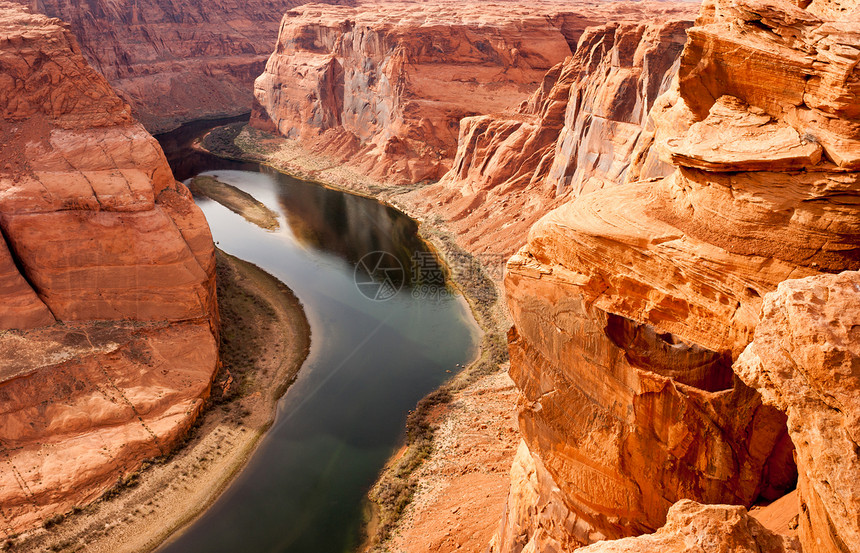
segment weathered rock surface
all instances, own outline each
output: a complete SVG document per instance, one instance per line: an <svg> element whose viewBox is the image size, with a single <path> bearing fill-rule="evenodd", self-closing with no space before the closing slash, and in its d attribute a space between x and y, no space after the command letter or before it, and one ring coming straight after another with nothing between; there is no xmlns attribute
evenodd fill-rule
<svg viewBox="0 0 860 553"><path fill-rule="evenodd" d="M58 20L29 14L17 4L0 1L0 159L0 303L0 446L5 460L0 473L0 514L5 535L25 529L44 518L96 497L147 458L167 451L191 424L208 392L217 361L217 308L214 290L214 248L206 221L184 186L175 182L159 145L130 115L130 109L112 90L106 80L87 64L68 28Z"/></svg>
<svg viewBox="0 0 860 553"><path fill-rule="evenodd" d="M607 18L635 20L645 13L671 12L674 5L584 2L569 5L554 2L479 4L468 2L446 2L439 4L367 3L355 8L316 5L300 7L285 14L276 50L255 85L256 106L252 124L315 145L318 152L336 156L375 178L397 184L439 179L450 167L456 153L459 123L464 117L502 112L519 104L543 82L546 72L566 58L587 26L605 22ZM469 126L481 124L467 119L465 134ZM532 115L538 114L542 106L533 106ZM541 139L531 146L539 151Z"/></svg>
<svg viewBox="0 0 860 553"><path fill-rule="evenodd" d="M653 534L599 543L580 549L584 553L685 553L691 551L706 553L721 553L729 551L736 553L756 553L764 551L771 553L800 553L801 549L795 539L775 534L766 529L747 513L745 507L724 505L704 505L688 500L681 500L670 508L665 525Z"/></svg>
<svg viewBox="0 0 860 553"><path fill-rule="evenodd" d="M412 194L423 199L429 213L446 215L459 235L462 243L473 252L491 252L510 255L523 244L529 228L543 215L576 195L628 180L666 174L672 169L649 154L654 132L647 115L657 96L666 89L677 70L676 64L698 6L668 3L658 6L642 5L639 13L617 13L606 16L620 22L585 29L573 55L551 69L536 92L512 112L464 118L461 122L457 151L451 170L435 185Z"/></svg>
<svg viewBox="0 0 860 553"><path fill-rule="evenodd" d="M764 402L780 409L788 415L788 427L792 440L797 446L800 503L800 535L804 552L860 552L860 457L857 432L860 427L860 335L860 272L844 272L836 275L824 275L782 282L776 290L765 296L761 319L752 342L738 359L734 369L744 381L761 392Z"/></svg>
<svg viewBox="0 0 860 553"><path fill-rule="evenodd" d="M0 473L0 501L3 523L1 534L6 535L31 528L52 515L86 504L138 468L142 460L166 454L184 436L204 404L217 359L217 344L206 322L141 329L78 324L28 332L8 332L0 336L0 351L4 362L26 360L26 369L11 376L6 365L0 376L0 440L5 461Z"/></svg>
<svg viewBox="0 0 860 553"><path fill-rule="evenodd" d="M131 2L56 0L19 0L37 12L62 19L70 24L85 57L111 84L132 107L134 116L151 132L167 131L186 121L245 113L251 109L253 81L260 73L277 37L279 21L285 11L303 2L299 0L254 0L239 2L220 0L193 2L185 0L135 0Z"/></svg>
<svg viewBox="0 0 860 553"><path fill-rule="evenodd" d="M653 531L662 525L668 508L680 498L690 497L705 502L749 505L760 498L775 499L793 487L796 475L784 417L775 409L763 405L755 392L733 377L730 353L712 351L646 324L601 310L585 301L577 283L563 274L543 272L540 266L517 265L517 257L510 262L505 288L516 328L509 337L511 375L520 389L520 430L529 449L540 461L538 472L542 501L547 501L546 491L556 488L568 511L563 528L574 530L577 544ZM528 539L543 552L549 545L540 539L562 521L547 520ZM518 522L512 519L510 537L523 534ZM515 551L501 540L499 551Z"/></svg>
<svg viewBox="0 0 860 553"><path fill-rule="evenodd" d="M826 522L839 518L835 491L813 490L814 476L805 475L797 430L732 373L731 366L771 314L762 311L762 298L786 280L860 268L860 177L853 162L858 118L855 89L860 48L860 27L852 3L799 6L785 1L719 0L705 5L681 57L678 82L656 101L651 113L656 128L655 151L676 167L672 174L585 193L542 218L530 231L528 244L509 262L505 288L515 325L510 342L512 376L522 391L520 426L540 480L536 505L557 505L558 518L538 508L519 507L508 514L497 541L498 551L551 551L574 535L578 541L652 531L661 526L670 506L680 499L744 505L775 498L794 486L791 436L798 448L801 507L808 517L804 546L856 527L857 506L842 505L855 520L839 519L828 532ZM854 448L844 441L832 456L854 455ZM837 356L819 364L832 372L845 358ZM811 431L823 443L831 430ZM822 551L842 551L818 544ZM510 497L525 495L517 487ZM756 389L768 387L749 379Z"/></svg>

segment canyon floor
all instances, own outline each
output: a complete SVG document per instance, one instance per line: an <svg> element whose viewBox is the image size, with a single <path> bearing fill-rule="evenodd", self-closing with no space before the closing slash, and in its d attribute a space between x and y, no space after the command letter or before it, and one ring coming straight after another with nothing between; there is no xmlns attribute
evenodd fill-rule
<svg viewBox="0 0 860 553"><path fill-rule="evenodd" d="M257 161L294 176L332 188L377 199L396 208L420 222L420 235L434 246L449 267L454 284L463 292L484 334L479 357L434 394L422 401L407 423L407 435L413 425L432 427L432 440L411 440L390 460L370 496L374 500L365 551L424 552L485 551L503 513L510 484L510 466L519 442L516 418L516 388L507 373L505 334L510 326L500 287L503 266L502 256L478 260L461 249L441 218L421 217L409 194L422 185L387 185L359 173L324 154L303 148L297 141L284 139L238 123L213 130L200 141L199 148L224 157Z"/></svg>
<svg viewBox="0 0 860 553"><path fill-rule="evenodd" d="M481 552L486 550L504 512L505 501L508 494L510 468L519 440L515 411L517 391L505 369L481 378L454 395L451 402L439 408L432 416L432 421L437 427L434 438L434 450L413 476L419 482L411 503L405 509L390 538L379 550L415 553Z"/></svg>
<svg viewBox="0 0 860 553"><path fill-rule="evenodd" d="M278 401L295 378L307 355L310 343L310 329L300 302L284 284L255 266L219 251L217 255L223 366L218 374L208 409L183 446L172 454L149 463L144 469L121 482L96 503L65 516L52 518L39 529L6 542L4 551L65 551L125 553L150 551L203 512L239 472L274 419Z"/></svg>

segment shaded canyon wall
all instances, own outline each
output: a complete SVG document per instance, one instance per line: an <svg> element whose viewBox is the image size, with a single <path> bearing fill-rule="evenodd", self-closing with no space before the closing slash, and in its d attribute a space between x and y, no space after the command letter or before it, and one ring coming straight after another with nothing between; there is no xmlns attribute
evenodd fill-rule
<svg viewBox="0 0 860 553"><path fill-rule="evenodd" d="M119 2L107 0L18 0L36 12L59 18L69 23L86 59L105 76L122 98L132 106L134 116L152 133L170 130L187 121L246 113L251 110L253 81L260 74L276 40L279 22L285 11L304 2L300 0L248 0L240 2L228 0L134 0Z"/></svg>

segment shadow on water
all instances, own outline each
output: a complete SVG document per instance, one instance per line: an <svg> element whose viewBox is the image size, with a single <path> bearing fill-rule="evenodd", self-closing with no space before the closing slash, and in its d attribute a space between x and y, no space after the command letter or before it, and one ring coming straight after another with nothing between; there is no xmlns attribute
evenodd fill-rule
<svg viewBox="0 0 860 553"><path fill-rule="evenodd" d="M463 300L445 287L444 275L425 263L432 255L418 236L416 223L396 210L375 201L304 182L259 165L219 159L189 148L192 140L223 121L193 123L159 138L178 179L186 180L198 174L212 175L249 193L279 214L282 228L274 233L258 228L213 201L198 199L220 248L263 267L291 287L303 303L312 329L312 351L298 378L280 403L278 418L245 469L218 501L195 523L159 551L171 553L235 552L344 553L358 547L362 500L390 454L401 444L406 416L420 398L441 385L457 364L466 364L475 353L478 333Z"/></svg>

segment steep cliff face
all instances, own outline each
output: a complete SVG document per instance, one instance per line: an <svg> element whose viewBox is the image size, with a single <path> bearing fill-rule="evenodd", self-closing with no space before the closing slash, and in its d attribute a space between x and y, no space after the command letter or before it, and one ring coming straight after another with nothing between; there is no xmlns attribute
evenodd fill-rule
<svg viewBox="0 0 860 553"><path fill-rule="evenodd" d="M612 18L635 18L649 12L651 5L581 2L572 6L551 2L523 5L514 2L491 5L448 1L441 4L363 4L356 8L307 6L285 14L276 50L254 87L258 104L252 119L253 125L313 144L319 152L339 157L374 178L397 184L439 179L450 167L455 154L460 119L470 116L500 112L520 104L542 81L547 71L568 56L585 28ZM672 10L663 6L653 6L655 12Z"/></svg>
<svg viewBox="0 0 860 553"><path fill-rule="evenodd" d="M134 116L152 133L170 130L185 121L245 113L251 109L253 81L260 73L276 39L279 21L284 11L304 2L297 0L254 0L242 2L223 0L192 1L186 0L134 0L130 2L55 0L18 0L36 12L63 19L70 24L85 57L132 107Z"/></svg>
<svg viewBox="0 0 860 553"><path fill-rule="evenodd" d="M45 517L95 497L146 458L168 450L192 422L207 395L217 360L217 307L214 292L214 248L206 221L183 186L175 181L158 144L131 116L129 106L117 97L105 79L88 66L68 28L60 21L26 13L19 5L0 2L0 156L4 160L0 172L0 302L0 442L6 462L0 470L0 513L5 534L25 529Z"/></svg>
<svg viewBox="0 0 860 553"><path fill-rule="evenodd" d="M529 450L520 455L507 515L495 546L499 551L555 550L563 540L579 543L651 531L662 525L669 507L680 499L747 505L779 496L794 485L793 449L784 416L733 374L732 363L751 341L762 318L762 298L783 280L860 268L860 189L856 161L859 115L856 103L860 33L854 5L810 3L805 9L785 1L719 0L705 4L682 55L677 85L656 101L652 114L657 131L656 146L664 162L676 166L671 175L585 193L544 217L532 228L527 245L509 262L505 283L515 327L510 339L511 373L520 388L520 428ZM829 491L806 492L821 472L801 468L801 491L812 534L824 527L825 515L839 517L822 506ZM805 444L792 429L802 467Z"/></svg>
<svg viewBox="0 0 860 553"><path fill-rule="evenodd" d="M635 14L614 14L622 22L587 28L580 37L574 55L550 70L537 91L514 112L465 118L461 122L457 151L452 168L435 186L414 193L435 201L428 211L445 214L465 245L473 251L511 254L522 245L529 228L542 216L575 195L625 181L629 173L640 178L665 174L670 171L651 154L653 131L647 115L658 94L666 90L677 69L676 64L697 7L690 5L667 4L659 7L644 5L633 22L624 22Z"/></svg>

